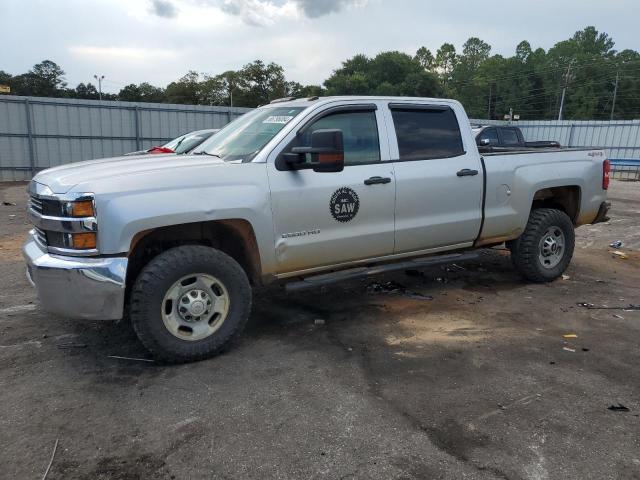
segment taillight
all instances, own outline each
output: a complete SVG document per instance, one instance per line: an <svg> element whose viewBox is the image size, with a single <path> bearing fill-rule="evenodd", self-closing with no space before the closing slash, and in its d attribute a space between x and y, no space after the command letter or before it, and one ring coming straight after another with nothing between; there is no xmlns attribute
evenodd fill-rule
<svg viewBox="0 0 640 480"><path fill-rule="evenodd" d="M603 165L602 186L603 190L607 190L609 186L610 178L610 161L606 158L603 163Z"/></svg>

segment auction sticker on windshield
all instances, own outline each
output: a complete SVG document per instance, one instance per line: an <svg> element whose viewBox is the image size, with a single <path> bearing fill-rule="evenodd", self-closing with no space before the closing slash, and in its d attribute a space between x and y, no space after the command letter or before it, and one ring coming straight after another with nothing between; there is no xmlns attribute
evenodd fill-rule
<svg viewBox="0 0 640 480"><path fill-rule="evenodd" d="M289 121L295 117L291 116L280 116L274 115L266 118L262 123L267 124L285 124L289 122Z"/></svg>

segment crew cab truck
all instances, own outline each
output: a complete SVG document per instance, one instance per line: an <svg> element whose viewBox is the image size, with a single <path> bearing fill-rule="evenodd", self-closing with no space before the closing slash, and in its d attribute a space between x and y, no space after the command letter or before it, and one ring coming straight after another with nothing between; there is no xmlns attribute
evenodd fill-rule
<svg viewBox="0 0 640 480"><path fill-rule="evenodd" d="M520 128L513 126L477 125L472 125L472 132L475 136L476 142L478 149L481 154L495 152L517 151L527 149L550 148L560 148L560 143L556 141L525 141L524 136Z"/></svg>
<svg viewBox="0 0 640 480"><path fill-rule="evenodd" d="M253 288L279 281L293 291L343 279L395 269L461 261L475 254L473 249L507 243L516 269L529 281L548 282L560 276L570 262L574 247L574 227L606 220L609 164L601 150L528 151L480 156L463 107L454 100L424 98L362 97L328 97L279 101L254 110L237 119L187 156L142 156L89 161L52 168L36 175L29 185L29 213L34 227L24 247L28 275L44 308L65 317L118 320L128 315L140 340L153 355L166 362L192 361L212 356L240 333L249 315Z"/></svg>

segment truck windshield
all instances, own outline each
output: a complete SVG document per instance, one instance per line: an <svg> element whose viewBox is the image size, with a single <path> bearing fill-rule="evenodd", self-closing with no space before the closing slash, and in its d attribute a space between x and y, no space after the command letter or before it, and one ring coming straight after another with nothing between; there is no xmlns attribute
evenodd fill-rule
<svg viewBox="0 0 640 480"><path fill-rule="evenodd" d="M203 154L215 156L227 161L250 162L270 140L288 123L306 107L272 107L268 108L257 109L242 116L228 125L210 139L194 150L193 155Z"/></svg>

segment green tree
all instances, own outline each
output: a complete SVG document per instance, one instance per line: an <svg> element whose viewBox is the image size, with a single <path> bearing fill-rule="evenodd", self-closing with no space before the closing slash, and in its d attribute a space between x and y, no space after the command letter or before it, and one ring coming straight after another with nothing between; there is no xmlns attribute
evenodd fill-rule
<svg viewBox="0 0 640 480"><path fill-rule="evenodd" d="M335 71L325 82L325 86L329 95L348 95L352 94L367 95L427 96L434 96L440 93L440 88L436 77L431 73L426 71L416 58L396 51L382 52L372 59L370 59L363 55L358 55L344 62L342 68Z"/></svg>
<svg viewBox="0 0 640 480"><path fill-rule="evenodd" d="M444 43L438 50L436 53L435 62L435 67L440 77L445 89L451 77L451 75L457 63L457 55L455 46L449 43Z"/></svg>
<svg viewBox="0 0 640 480"><path fill-rule="evenodd" d="M85 83L80 83L73 89L68 92L68 96L73 98L86 99L99 99L99 93L95 86L91 83L83 84Z"/></svg>
<svg viewBox="0 0 640 480"><path fill-rule="evenodd" d="M176 82L172 82L165 88L165 98L168 103L187 104L198 104L200 97L200 75L194 71L190 71Z"/></svg>
<svg viewBox="0 0 640 480"><path fill-rule="evenodd" d="M418 49L414 58L418 61L423 68L428 71L433 71L435 67L435 58L429 49L423 46Z"/></svg>

